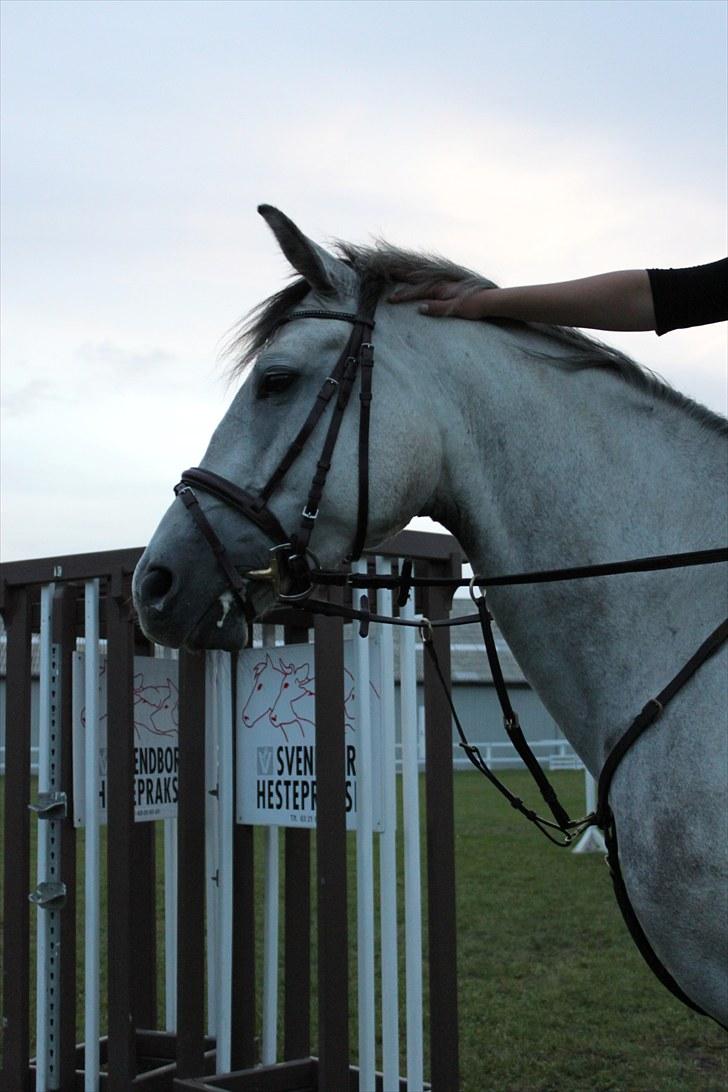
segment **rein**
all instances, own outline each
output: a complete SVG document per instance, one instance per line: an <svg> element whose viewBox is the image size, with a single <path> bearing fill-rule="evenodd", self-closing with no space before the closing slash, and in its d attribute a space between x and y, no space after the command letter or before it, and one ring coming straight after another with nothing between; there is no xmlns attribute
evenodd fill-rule
<svg viewBox="0 0 728 1092"><path fill-rule="evenodd" d="M690 660L655 698L651 698L609 754L599 779L597 810L580 819L572 819L561 803L526 740L508 694L492 630L493 617L488 609L483 588L553 582L626 573L650 571L728 562L728 548L714 549L640 558L614 563L502 575L490 578L475 576L471 579L414 577L410 559L404 562L399 577L376 574L340 573L316 570L311 574L314 583L372 589L383 588L399 591L398 606L404 605L413 587L461 587L467 585L478 613L438 620L401 618L370 612L367 596L361 596L360 609L324 600L310 599L304 604L295 604L312 613L341 617L349 621L359 621L359 636L366 637L371 622L419 628L425 651L432 660L449 704L462 748L473 766L491 782L510 804L556 845L567 847L592 824L606 831L614 821L608 803L609 787L619 762L643 731L655 721L669 701L698 669L728 638L728 618L714 630ZM438 660L433 641L433 628L476 624L480 625L492 678L503 716L506 733L534 780L553 817L548 819L527 808L489 768L478 749L468 741ZM473 594L476 585L481 589L480 595ZM562 838L555 837L551 831L557 831Z"/></svg>
<svg viewBox="0 0 728 1092"><path fill-rule="evenodd" d="M335 572L309 566L310 542L344 415L359 375L358 488L357 524L349 561L362 555L368 526L369 435L372 394L373 344L363 338L373 329L379 282L363 280L357 314L317 310L294 311L277 325L301 319L346 321L353 326L350 336L331 374L324 381L309 414L265 485L255 494L205 468L186 469L174 490L210 547L246 617L251 614L246 595L248 580L272 583L279 603L316 614L335 616L359 623L359 635L366 638L371 622L417 627L447 698L461 746L471 763L520 813L554 844L565 847L593 824L604 831L608 863L620 908L639 950L661 982L694 1011L703 1012L681 989L655 954L632 908L620 871L615 820L609 804L609 788L620 761L646 729L654 723L667 704L728 638L728 618L719 625L658 695L650 699L609 753L599 777L597 810L579 819L570 818L527 742L509 697L498 656L484 589L660 570L728 561L728 548L653 556L612 563L468 579L413 577L411 559L405 560L398 576ZM432 641L435 627L464 625L479 622L493 681L508 737L533 778L553 818L545 818L526 806L488 767L479 750L466 737ZM361 595L359 608L310 597L315 585L371 589L386 588L398 591L397 604L403 607L413 587L452 587L468 586L478 614L450 619L408 619L371 612L367 595ZM240 572L200 506L194 488L217 498L255 524L274 544L268 569ZM289 535L267 504L304 447L331 401L333 406L323 445L295 534Z"/></svg>

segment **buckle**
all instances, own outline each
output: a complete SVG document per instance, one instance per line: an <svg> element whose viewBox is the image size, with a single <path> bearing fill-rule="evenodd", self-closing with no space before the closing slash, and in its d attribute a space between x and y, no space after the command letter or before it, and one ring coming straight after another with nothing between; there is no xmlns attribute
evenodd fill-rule
<svg viewBox="0 0 728 1092"><path fill-rule="evenodd" d="M485 593L483 589L479 584L477 575L475 573L471 579L469 585L469 593L472 600L476 605L479 599L485 600ZM477 585L480 594L476 597L475 590Z"/></svg>
<svg viewBox="0 0 728 1092"><path fill-rule="evenodd" d="M319 509L317 508L312 512L308 511L307 505L305 505L302 511L302 518L309 519L307 520L315 521L318 515ZM291 555L294 556L299 556L297 555Z"/></svg>

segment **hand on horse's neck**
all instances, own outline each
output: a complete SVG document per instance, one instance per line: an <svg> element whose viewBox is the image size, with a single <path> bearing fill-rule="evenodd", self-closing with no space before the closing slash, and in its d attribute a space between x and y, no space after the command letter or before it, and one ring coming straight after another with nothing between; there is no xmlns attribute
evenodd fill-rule
<svg viewBox="0 0 728 1092"><path fill-rule="evenodd" d="M679 409L632 387L619 377L596 368L573 372L526 358L497 327L476 327L482 350L466 332L459 365L445 370L454 407L446 432L446 467L433 514L459 538L477 571L489 575L603 562L723 544L726 520L715 500L724 468L724 442ZM698 569L494 590L487 596L500 625L526 673L589 765L598 770L613 737L670 671L690 655L721 614L719 572Z"/></svg>

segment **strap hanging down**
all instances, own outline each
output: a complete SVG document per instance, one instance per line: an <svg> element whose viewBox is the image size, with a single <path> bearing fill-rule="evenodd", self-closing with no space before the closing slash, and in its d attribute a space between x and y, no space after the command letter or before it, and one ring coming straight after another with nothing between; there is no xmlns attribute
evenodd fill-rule
<svg viewBox="0 0 728 1092"><path fill-rule="evenodd" d="M306 419L276 468L260 492L260 498L266 503L303 449L306 441L310 436L329 402L339 387L346 370L348 362L352 355L356 356L357 343L362 338L361 327L374 328L374 319L367 316L315 310L296 312L282 319L279 325L301 318L332 319L342 321L347 321L356 327L340 356L330 376L326 378Z"/></svg>
<svg viewBox="0 0 728 1092"><path fill-rule="evenodd" d="M537 785L542 796L560 827L566 831L574 824L567 812L558 799L557 795L527 742L520 725L519 719L511 704L501 667L492 630L492 616L487 608L485 596L481 595L475 599L488 660L494 684L503 715L506 732Z"/></svg>
<svg viewBox="0 0 728 1092"><path fill-rule="evenodd" d="M358 560L364 547L368 522L369 500L369 437L372 395L373 347L372 343L363 343L360 348L360 402L358 480L358 515L357 528L350 560Z"/></svg>
<svg viewBox="0 0 728 1092"><path fill-rule="evenodd" d="M593 815L579 820L571 820L562 808L565 822L559 820L555 822L541 816L531 809L500 780L487 765L478 748L469 742L462 727L450 690L444 678L434 646L428 623L421 627L424 649L431 659L437 675L445 693L460 740L460 745L475 768L506 798L513 808L535 825L537 829L554 844L564 847L570 845L574 838L593 822ZM550 832L554 831L561 835L563 840L560 840Z"/></svg>

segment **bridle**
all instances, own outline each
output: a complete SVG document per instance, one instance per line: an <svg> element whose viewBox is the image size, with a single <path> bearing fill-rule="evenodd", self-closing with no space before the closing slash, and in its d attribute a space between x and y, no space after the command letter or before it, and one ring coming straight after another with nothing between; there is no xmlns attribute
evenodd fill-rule
<svg viewBox="0 0 728 1092"><path fill-rule="evenodd" d="M374 315L379 289L379 283L365 278L362 282L357 313L309 309L296 311L281 319L274 328L299 319L329 320L351 323L351 334L330 375L326 377L304 422L266 483L257 493L248 492L229 480L211 471L198 467L185 470L175 491L213 551L244 611L248 611L245 595L247 579L273 582L278 599L289 604L306 599L314 588L309 561L309 542L315 525L344 414L349 403L356 378L360 375L358 459L358 505L357 524L349 560L358 559L364 547L368 524L369 500L369 434L372 396L373 344L364 338L375 326ZM270 551L271 561L268 569L239 571L202 510L193 487L222 500L261 529L274 544ZM334 404L328 428L296 532L291 535L283 527L269 507L270 498L302 451L330 402Z"/></svg>
<svg viewBox="0 0 728 1092"><path fill-rule="evenodd" d="M246 616L252 612L246 600L247 580L271 581L280 603L359 622L359 635L366 636L371 621L419 627L426 651L445 690L462 748L471 762L516 809L557 845L567 846L591 824L604 831L609 866L619 907L637 947L659 980L684 1003L698 1012L704 1012L685 994L655 954L631 904L620 870L615 820L609 804L610 785L623 756L662 713L667 704L728 638L728 618L719 624L659 694L649 700L611 750L599 775L597 811L580 819L570 819L527 743L509 698L498 657L485 595L486 587L539 583L727 562L728 550L724 548L641 558L616 563L482 578L475 575L468 583L478 614L432 621L373 614L366 596L361 597L360 607L310 598L315 585L343 584L352 587L398 589L400 607L416 586L463 586L468 580L413 577L411 560L404 562L398 576L328 572L311 568L309 547L341 425L358 373L360 380L357 525L349 561L361 556L368 528L369 432L372 395L373 343L363 339L375 327L374 316L380 283L363 280L357 313L311 310L294 311L275 326L305 318L350 322L353 330L333 370L322 385L309 414L265 485L255 494L210 471L199 467L185 470L175 491L213 552ZM488 767L478 749L467 740L436 654L432 627L469 624L479 622L490 668L508 736L535 781L554 819L545 818L526 806ZM268 569L239 571L203 512L193 487L221 500L256 525L274 544ZM331 401L334 409L296 533L289 535L267 504L307 442Z"/></svg>

